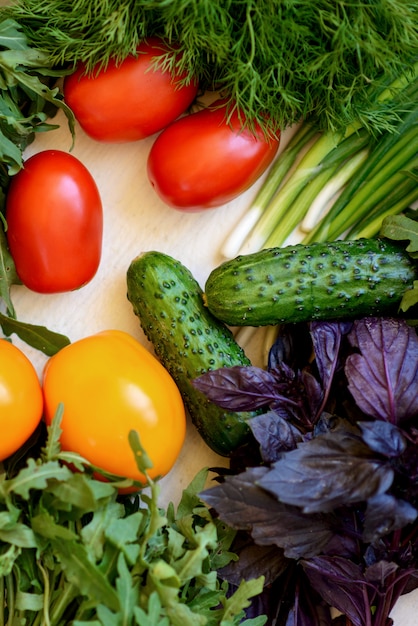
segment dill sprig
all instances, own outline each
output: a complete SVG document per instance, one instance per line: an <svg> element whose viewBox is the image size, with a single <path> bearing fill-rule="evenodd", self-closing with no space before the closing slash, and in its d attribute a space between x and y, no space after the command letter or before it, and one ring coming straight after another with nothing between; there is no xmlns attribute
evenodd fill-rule
<svg viewBox="0 0 418 626"><path fill-rule="evenodd" d="M31 42L48 54L53 65L85 63L90 70L98 64L103 66L112 58L119 61L135 51L138 44L144 37L157 34L179 43L182 56L174 55L169 63L199 78L204 88L216 88L248 117L271 129L284 128L308 117L322 129L339 130L360 119L363 126L373 133L393 128L398 111L376 103L376 91L410 69L418 54L416 2L412 0L379 0L372 2L359 0L195 0L17 0L9 12L20 22Z"/></svg>

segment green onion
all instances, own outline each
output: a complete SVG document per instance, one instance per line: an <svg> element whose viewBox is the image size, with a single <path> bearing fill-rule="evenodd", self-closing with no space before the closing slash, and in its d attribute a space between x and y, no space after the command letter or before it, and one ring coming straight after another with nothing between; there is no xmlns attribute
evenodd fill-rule
<svg viewBox="0 0 418 626"><path fill-rule="evenodd" d="M415 64L408 79L405 75L374 93L375 102L393 112L398 121L395 129L384 131L374 137L362 123L362 116L342 134L329 131L314 133L315 126L311 120L304 121L287 147L277 158L250 208L237 228L230 234L221 251L227 257L251 253L263 248L283 245L297 231L306 234L303 242L331 240L345 236L355 237L357 232L378 232L381 216L401 212L418 198L418 187L411 182L410 174L416 166L416 146L418 142L418 110L417 106L418 82L418 64Z"/></svg>
<svg viewBox="0 0 418 626"><path fill-rule="evenodd" d="M354 155L343 164L320 190L314 199L301 223L299 227L302 232L308 233L313 229L326 212L327 208L344 186L345 187L352 177L354 173L358 171L364 164L368 158L370 149L366 148Z"/></svg>
<svg viewBox="0 0 418 626"><path fill-rule="evenodd" d="M290 149L293 160L290 165L291 158L287 152L285 156L285 165L277 164L268 182L269 187L273 188L272 178L278 170L278 191L271 199L267 193L264 201L260 202L256 197L255 212L260 218L245 238L240 232L241 248L237 245L238 240L235 230L223 246L223 252L226 256L244 251L248 253L256 251L264 246L273 229L278 225L294 202L301 190L323 169L322 162L332 151L340 145L342 139L341 134L329 131L318 135L314 142L300 159L295 169L285 181L285 177L289 172L290 167L285 167L293 164L296 160L297 155L296 148L297 144L293 144ZM355 132L353 127L346 131L346 137ZM306 125L311 128L310 123L306 122L302 126ZM259 195L264 196L264 192L262 188Z"/></svg>
<svg viewBox="0 0 418 626"><path fill-rule="evenodd" d="M396 186L402 183L406 174L402 170L415 167L418 141L418 110L407 116L404 123L399 126L399 132L395 134L385 134L372 152L358 176L354 176L326 215L312 232L305 237L304 243L315 241L333 240L339 237L348 229L352 227L365 216L369 215L375 205L382 201ZM418 188L416 194L418 199Z"/></svg>
<svg viewBox="0 0 418 626"><path fill-rule="evenodd" d="M259 221L263 213L269 205L289 171L305 148L318 133L317 129L309 123L300 125L278 158L273 163L249 210L245 214L239 223L234 229L230 236L224 242L221 252L226 258L231 258L237 255L241 247L245 245L246 239L253 228Z"/></svg>
<svg viewBox="0 0 418 626"><path fill-rule="evenodd" d="M365 157L364 151L370 142L370 137L364 131L350 135L329 152L321 162L312 178L304 184L290 206L283 202L283 196L279 194L277 203L273 202L271 206L281 218L264 243L264 247L281 246L307 214L313 202L326 183L330 182L335 175L344 167L352 172L360 167ZM361 155L354 162L353 156ZM352 157L347 163L347 154Z"/></svg>
<svg viewBox="0 0 418 626"><path fill-rule="evenodd" d="M375 206L374 210L362 220L353 226L346 234L345 238L349 239L368 238L376 236L379 232L384 218L393 215L397 215L405 210L417 200L417 182L413 177L409 176L409 172L405 172L405 176L401 184L396 186L390 194Z"/></svg>

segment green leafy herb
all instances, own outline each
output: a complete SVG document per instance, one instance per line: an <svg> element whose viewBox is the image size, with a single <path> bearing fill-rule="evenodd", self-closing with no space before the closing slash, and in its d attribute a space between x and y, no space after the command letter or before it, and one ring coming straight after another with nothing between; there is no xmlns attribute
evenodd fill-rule
<svg viewBox="0 0 418 626"><path fill-rule="evenodd" d="M50 357L63 347L69 344L70 340L64 335L50 330L44 326L36 325L20 321L12 317L0 313L0 325L5 335L8 337L14 333L29 345L41 351Z"/></svg>
<svg viewBox="0 0 418 626"><path fill-rule="evenodd" d="M83 60L91 70L96 64L106 65L110 58L121 60L136 50L138 42L146 36L158 34L180 45L181 56L167 58L164 62L170 69L174 63L200 79L202 86L220 89L234 106L238 106L248 119L254 119L270 129L284 128L308 116L314 117L322 128L339 130L359 118L368 129L387 128L396 120L397 112L384 104L378 110L371 106L373 91L382 89L387 81L404 74L417 54L416 6L414 2L394 0L389 4L322 0L314 3L310 0L287 1L275 0L174 0L163 2L144 0L111 0L106 2L86 0L19 0L9 13L20 23L32 43L47 53L53 66L71 65Z"/></svg>
<svg viewBox="0 0 418 626"><path fill-rule="evenodd" d="M3 593L0 624L23 622L28 626L68 624L105 626L122 623L128 626L230 626L241 623L253 626L265 624L265 616L246 621L245 611L263 588L263 578L244 580L238 589L231 588L218 577L217 569L237 557L229 549L236 533L213 517L198 496L205 484L208 470L201 470L184 493L176 511L171 503L165 511L159 505L159 485L150 479L147 490L132 497L119 495L118 487L130 481L99 480L93 475L97 470L79 456L61 451L59 443L62 405L46 434L42 428L35 443L16 459L11 457L0 470L0 587ZM130 433L130 443L141 472L146 473L149 461L136 433ZM78 472L69 470L68 459L76 463Z"/></svg>
<svg viewBox="0 0 418 626"><path fill-rule="evenodd" d="M418 215L417 211L412 211L406 214L388 217L383 220L381 228L381 235L393 240L400 241L409 242L405 249L411 257L418 260ZM409 310L414 306L418 304L418 281L414 281L414 285L412 289L407 291L403 297L400 306L401 311L405 312Z"/></svg>

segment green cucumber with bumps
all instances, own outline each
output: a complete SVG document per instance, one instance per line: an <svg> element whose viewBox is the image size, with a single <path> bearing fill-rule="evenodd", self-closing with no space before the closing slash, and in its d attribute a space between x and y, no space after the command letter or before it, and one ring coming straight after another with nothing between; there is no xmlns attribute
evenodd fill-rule
<svg viewBox="0 0 418 626"><path fill-rule="evenodd" d="M192 421L207 445L219 455L228 457L251 437L247 420L256 414L248 412L228 412L208 400L192 383L193 379L210 370L237 365L250 365L250 361L235 340L230 330L212 315L204 305L201 287L188 269L179 261L159 251L148 251L140 255L132 261L127 271L127 296L146 336L153 346L155 354L176 382Z"/></svg>
<svg viewBox="0 0 418 626"><path fill-rule="evenodd" d="M413 287L413 282L418 279L417 265L400 244L381 238L293 245L266 249L247 255L241 255L218 266L210 274L204 287L204 299L209 311L227 325L240 326L260 326L323 320L351 319L377 315L381 316L396 313L405 290Z"/></svg>

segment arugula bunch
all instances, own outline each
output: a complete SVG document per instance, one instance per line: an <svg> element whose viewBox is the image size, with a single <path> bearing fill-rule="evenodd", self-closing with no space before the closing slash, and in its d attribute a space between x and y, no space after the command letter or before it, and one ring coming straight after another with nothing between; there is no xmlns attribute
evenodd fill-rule
<svg viewBox="0 0 418 626"><path fill-rule="evenodd" d="M400 318L364 318L351 323L315 323L285 327L270 352L269 364L266 370L254 366L227 368L207 373L195 380L195 385L213 401L230 410L253 410L264 406L265 411L250 421L255 446L233 460L230 472L219 476L219 485L203 492L202 499L214 509L223 521L239 532L234 547L240 558L221 572L234 584L248 571L267 577L265 591L256 609L269 615L269 623L315 625L390 626L389 615L399 596L418 587L418 338L415 328ZM332 618L330 607L336 607L345 617Z"/></svg>
<svg viewBox="0 0 418 626"><path fill-rule="evenodd" d="M262 578L245 581L233 592L218 578L217 571L236 557L229 549L235 532L212 516L197 494L204 486L207 472L203 469L184 492L177 509L171 504L164 511L159 505L159 485L149 479L148 489L133 497L119 495L118 487L130 485L108 476L106 483L86 461L77 455L61 451L59 444L61 414L59 411L45 439L45 433L38 433L39 440L6 462L0 473L0 586L2 597L0 605L0 625L23 623L27 626L75 624L81 626L85 624L159 626L231 626L242 622L252 597L262 591ZM135 433L131 433L130 442L141 471L146 473L150 463ZM243 622L249 626L261 626L266 619L261 617Z"/></svg>

